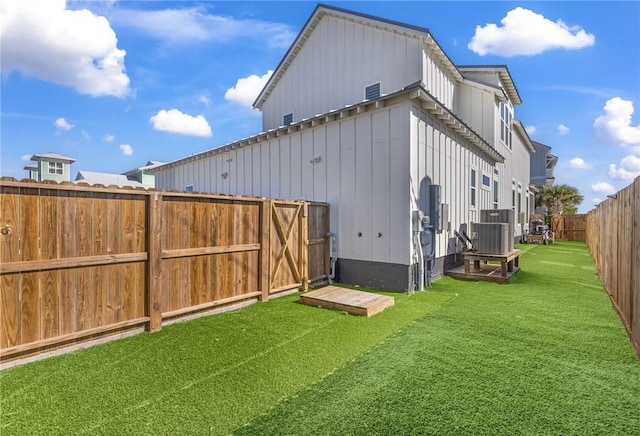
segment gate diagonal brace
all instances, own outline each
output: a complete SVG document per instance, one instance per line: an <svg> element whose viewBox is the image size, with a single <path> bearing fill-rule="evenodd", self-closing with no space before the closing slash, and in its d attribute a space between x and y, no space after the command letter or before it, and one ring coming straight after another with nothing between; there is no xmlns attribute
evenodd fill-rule
<svg viewBox="0 0 640 436"><path fill-rule="evenodd" d="M272 205L272 212L273 222L280 240L283 245L280 252L277 257L276 264L273 271L272 277L276 276L280 268L283 259L285 256L297 283L301 280L299 272L288 244L293 229L296 223L303 205L298 205L293 215L293 218L285 234L279 219L274 205Z"/></svg>

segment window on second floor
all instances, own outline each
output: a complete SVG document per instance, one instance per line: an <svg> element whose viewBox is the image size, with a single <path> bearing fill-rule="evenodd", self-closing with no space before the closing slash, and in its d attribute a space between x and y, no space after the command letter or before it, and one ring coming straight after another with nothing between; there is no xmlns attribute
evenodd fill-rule
<svg viewBox="0 0 640 436"><path fill-rule="evenodd" d="M500 139L510 150L512 147L512 123L513 115L510 106L504 103L500 103Z"/></svg>
<svg viewBox="0 0 640 436"><path fill-rule="evenodd" d="M63 163L61 162L49 162L49 173L52 174L56 174L61 175L64 173L63 170Z"/></svg>
<svg viewBox="0 0 640 436"><path fill-rule="evenodd" d="M477 188L476 179L476 171L475 169L471 169L470 180L470 203L471 207L475 207L476 205L476 192Z"/></svg>
<svg viewBox="0 0 640 436"><path fill-rule="evenodd" d="M286 126L291 125L293 120L293 115L294 114L290 113L283 116L283 125Z"/></svg>
<svg viewBox="0 0 640 436"><path fill-rule="evenodd" d="M365 89L365 99L369 100L379 98L381 94L380 93L380 84L378 81L378 83L368 86Z"/></svg>

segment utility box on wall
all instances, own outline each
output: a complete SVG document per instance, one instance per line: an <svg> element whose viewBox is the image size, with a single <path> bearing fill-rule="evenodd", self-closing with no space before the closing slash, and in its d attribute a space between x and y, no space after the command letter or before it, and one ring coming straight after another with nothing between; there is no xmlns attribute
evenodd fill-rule
<svg viewBox="0 0 640 436"><path fill-rule="evenodd" d="M489 254L497 254L501 255L511 252L510 244L513 245L513 239L509 231L509 225L506 223L481 223L472 223L474 236L478 235L474 245L476 248L478 253Z"/></svg>

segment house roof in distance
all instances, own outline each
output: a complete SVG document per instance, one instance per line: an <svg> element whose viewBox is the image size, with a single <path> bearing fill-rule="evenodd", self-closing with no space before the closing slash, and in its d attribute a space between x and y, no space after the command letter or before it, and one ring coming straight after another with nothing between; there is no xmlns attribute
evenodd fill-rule
<svg viewBox="0 0 640 436"><path fill-rule="evenodd" d="M146 165L136 168L130 170L123 173L122 174L126 176L136 173L141 172L148 171L152 170L157 167L165 164L167 162L157 161L153 161L151 160L146 163Z"/></svg>
<svg viewBox="0 0 640 436"><path fill-rule="evenodd" d="M51 160L66 162L67 163L71 163L75 162L75 159L65 156L59 154L51 153L48 153L44 154L36 154L32 155L31 159L32 161Z"/></svg>
<svg viewBox="0 0 640 436"><path fill-rule="evenodd" d="M114 185L120 187L128 186L135 187L149 187L135 180L129 180L126 175L85 171L79 171L74 182L75 183L87 183L90 185L102 185L107 186Z"/></svg>

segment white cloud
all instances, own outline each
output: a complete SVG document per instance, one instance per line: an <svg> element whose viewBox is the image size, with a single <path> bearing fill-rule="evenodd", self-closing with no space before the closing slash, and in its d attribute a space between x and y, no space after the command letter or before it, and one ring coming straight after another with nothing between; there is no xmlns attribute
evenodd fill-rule
<svg viewBox="0 0 640 436"><path fill-rule="evenodd" d="M131 156L133 155L133 151L132 147L128 144L121 144L119 147L123 154L123 155L127 156Z"/></svg>
<svg viewBox="0 0 640 436"><path fill-rule="evenodd" d="M211 137L212 133L210 125L203 115L193 116L183 113L175 108L168 110L161 110L155 115L150 118L153 128L156 130L192 136L205 137Z"/></svg>
<svg viewBox="0 0 640 436"><path fill-rule="evenodd" d="M591 185L592 190L597 193L600 194L607 195L612 194L616 192L616 189L610 184L606 182L598 182L598 183Z"/></svg>
<svg viewBox="0 0 640 436"><path fill-rule="evenodd" d="M559 126L558 124L557 130L560 135L563 135L569 133L570 129L566 126L564 124L560 124Z"/></svg>
<svg viewBox="0 0 640 436"><path fill-rule="evenodd" d="M108 134L107 134L103 136L102 140L105 142L111 142L115 139L114 135Z"/></svg>
<svg viewBox="0 0 640 436"><path fill-rule="evenodd" d="M632 116L634 112L633 102L628 100L624 100L619 97L614 97L606 102L604 108L605 114L597 118L594 122L595 137L598 142L606 144L640 145L640 125L632 126Z"/></svg>
<svg viewBox="0 0 640 436"><path fill-rule="evenodd" d="M518 7L508 12L501 21L502 27L492 23L476 27L475 34L468 45L469 49L482 56L492 54L507 57L522 55L536 55L548 50L561 48L566 49L578 49L591 46L595 43L595 36L576 26L569 26L561 20L554 22L528 9Z"/></svg>
<svg viewBox="0 0 640 436"><path fill-rule="evenodd" d="M32 154L24 154L26 155L22 155L20 158L21 161L31 161Z"/></svg>
<svg viewBox="0 0 640 436"><path fill-rule="evenodd" d="M595 197L592 199L592 203L595 205L597 205L603 201L604 200L597 197Z"/></svg>
<svg viewBox="0 0 640 436"><path fill-rule="evenodd" d="M640 157L633 155L628 155L620 161L620 167L618 167L614 164L610 164L609 169L609 175L612 179L623 180L632 180L639 176L640 176Z"/></svg>
<svg viewBox="0 0 640 436"><path fill-rule="evenodd" d="M210 98L207 95L201 94L197 96L198 100L198 101L208 107L209 106L211 102Z"/></svg>
<svg viewBox="0 0 640 436"><path fill-rule="evenodd" d="M525 126L525 130L530 136L534 135L537 131L537 129L536 127L532 125L527 125L529 126Z"/></svg>
<svg viewBox="0 0 640 436"><path fill-rule="evenodd" d="M570 167L580 169L593 169L592 165L587 164L582 158L577 157L573 158L569 161L569 163Z"/></svg>
<svg viewBox="0 0 640 436"><path fill-rule="evenodd" d="M89 134L84 130L82 130L81 132L82 138L86 140L90 140L91 138Z"/></svg>
<svg viewBox="0 0 640 436"><path fill-rule="evenodd" d="M238 79L235 86L227 90L224 95L225 100L235 102L247 108L251 109L255 100L273 73L273 70L268 70L263 76L251 75L247 77Z"/></svg>
<svg viewBox="0 0 640 436"><path fill-rule="evenodd" d="M137 29L152 37L172 43L207 42L225 43L240 38L248 38L266 42L268 47L277 48L287 48L295 38L297 33L291 26L284 24L253 19L238 19L226 16L206 14L201 8L183 8L181 9L168 9L151 11L127 9L116 9L111 15L115 23Z"/></svg>
<svg viewBox="0 0 640 436"><path fill-rule="evenodd" d="M59 118L55 120L54 125L56 127L60 130L71 130L76 125L70 124L64 119L66 118Z"/></svg>
<svg viewBox="0 0 640 436"><path fill-rule="evenodd" d="M4 75L17 70L26 76L30 76L60 85L72 87L79 93L94 96L107 95L125 98L129 92L129 79L125 72L124 59L126 51L117 48L116 34L105 17L97 16L88 10L67 10L65 0L3 0L0 16L2 23L0 31L2 64L1 68Z"/></svg>

